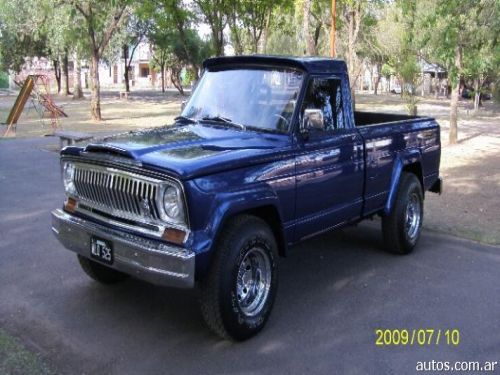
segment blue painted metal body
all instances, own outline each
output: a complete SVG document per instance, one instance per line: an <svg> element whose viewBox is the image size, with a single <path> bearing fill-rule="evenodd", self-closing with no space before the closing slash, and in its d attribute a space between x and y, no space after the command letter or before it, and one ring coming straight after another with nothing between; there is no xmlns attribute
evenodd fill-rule
<svg viewBox="0 0 500 375"><path fill-rule="evenodd" d="M433 119L425 118L356 127L352 108L346 67L344 61L318 58L292 58L260 56L207 59L204 65L206 69L222 69L226 66L241 65L287 66L305 71L305 81L297 103L302 102L307 81L313 77L335 76L341 78L346 128L306 138L299 133L299 115L295 113L289 133L269 133L220 127L212 124L177 125L115 136L85 147L67 147L61 154L83 156L98 151L112 152L140 162L143 168L162 171L179 179L184 184L192 234L186 244L196 252L196 270L198 278L206 272L218 233L226 221L237 214L258 209L265 219L272 220L276 231L281 232L283 251L289 246L316 234L357 221L377 213L388 213L392 207L402 171L410 166L421 179L424 191L429 189L439 177L440 148L439 126Z"/></svg>

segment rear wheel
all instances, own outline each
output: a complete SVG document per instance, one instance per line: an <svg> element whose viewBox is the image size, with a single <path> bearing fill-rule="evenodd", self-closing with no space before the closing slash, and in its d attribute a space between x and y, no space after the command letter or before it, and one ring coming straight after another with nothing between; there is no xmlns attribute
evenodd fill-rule
<svg viewBox="0 0 500 375"><path fill-rule="evenodd" d="M93 279L101 283L106 284L112 284L120 282L130 277L126 274L100 264L85 257L78 255L78 259L81 267L86 274Z"/></svg>
<svg viewBox="0 0 500 375"><path fill-rule="evenodd" d="M397 193L396 200L390 213L382 218L382 228L384 241L386 249L390 252L398 254L408 254L413 250L418 241L420 235L423 218L423 194L421 184L414 174L404 172L401 177L400 185Z"/></svg>
<svg viewBox="0 0 500 375"><path fill-rule="evenodd" d="M277 246L273 233L267 224L259 218L248 215L243 215L235 218L222 232L210 270L206 279L201 283L201 307L203 316L210 329L223 338L230 338L236 340L244 340L258 333L265 325L271 312L277 289Z"/></svg>

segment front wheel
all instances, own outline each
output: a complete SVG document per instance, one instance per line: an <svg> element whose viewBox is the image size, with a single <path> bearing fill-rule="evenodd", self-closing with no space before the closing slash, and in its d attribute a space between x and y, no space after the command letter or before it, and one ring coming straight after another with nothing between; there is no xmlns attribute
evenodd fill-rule
<svg viewBox="0 0 500 375"><path fill-rule="evenodd" d="M273 233L269 227L262 219L248 215L243 215L235 218L222 232L208 276L201 284L201 307L203 316L209 328L223 338L230 338L236 340L245 340L256 334L263 328L269 317L276 294L278 277L277 260L277 246Z"/></svg>
<svg viewBox="0 0 500 375"><path fill-rule="evenodd" d="M390 252L398 254L408 254L413 250L417 243L420 236L423 218L423 194L421 184L414 174L404 172L401 177L400 185L397 194L395 203L390 213L382 218L382 228L384 241L386 249Z"/></svg>
<svg viewBox="0 0 500 375"><path fill-rule="evenodd" d="M82 269L90 278L103 284L112 284L120 282L130 277L126 274L100 264L94 261L80 255L78 255L79 262Z"/></svg>

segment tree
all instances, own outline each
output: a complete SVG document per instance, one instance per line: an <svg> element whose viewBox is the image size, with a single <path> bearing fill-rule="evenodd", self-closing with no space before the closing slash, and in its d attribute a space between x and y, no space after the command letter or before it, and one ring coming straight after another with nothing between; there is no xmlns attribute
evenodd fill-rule
<svg viewBox="0 0 500 375"><path fill-rule="evenodd" d="M103 1L95 0L90 0L85 2L81 2L77 0L67 0L72 7L83 16L85 26L87 30L87 36L91 54L90 68L91 84L91 115L94 120L101 120L100 92L99 71L99 62L104 51L116 30L120 27L122 19L128 3L126 0Z"/></svg>
<svg viewBox="0 0 500 375"><path fill-rule="evenodd" d="M74 68L73 89L73 99L80 99L84 97L83 92L81 84L81 56L79 52L75 50L73 61L74 59Z"/></svg>
<svg viewBox="0 0 500 375"><path fill-rule="evenodd" d="M34 56L45 57L48 55L46 42L47 38L45 34L46 30L40 27L43 20L38 11L39 8L37 2L33 0L0 0L0 43L1 59L0 63L3 70L12 70L18 73L25 62L25 58Z"/></svg>
<svg viewBox="0 0 500 375"><path fill-rule="evenodd" d="M76 35L73 28L75 24L72 16L69 11L69 7L61 6L57 7L53 0L39 2L39 8L45 19L51 20L49 22L45 22L40 26L45 29L47 49L53 62L54 70L59 93L66 95L70 95L69 78L69 59L70 49L73 49L80 37Z"/></svg>
<svg viewBox="0 0 500 375"><path fill-rule="evenodd" d="M273 10L278 8L284 5L286 1L280 0L275 1L267 0L237 0L232 2L228 16L228 23L230 30L234 49L236 54L242 54L247 50L253 53L262 52L265 50L266 41L270 26ZM248 39L249 43L245 43Z"/></svg>
<svg viewBox="0 0 500 375"><path fill-rule="evenodd" d="M130 93L129 74L133 57L136 50L140 43L144 41L146 37L150 32L152 26L150 18L145 18L131 12L126 15L126 25L123 29L122 54L124 61L124 75L125 91Z"/></svg>
<svg viewBox="0 0 500 375"><path fill-rule="evenodd" d="M228 16L231 12L231 0L193 0L197 7L198 12L201 14L202 18L209 26L211 31L212 37L213 49L216 56L224 56L224 29L228 22Z"/></svg>
<svg viewBox="0 0 500 375"><path fill-rule="evenodd" d="M392 4L375 3L374 2L370 10L366 13L361 25L360 35L361 39L358 51L359 55L372 67L372 82L374 95L378 95L378 88L382 75L382 69L385 63L392 62L392 57L398 55L400 51L400 36L402 32L399 28L395 31L399 24L395 22L393 14L396 7ZM377 75L373 74L376 69Z"/></svg>
<svg viewBox="0 0 500 375"><path fill-rule="evenodd" d="M461 78L472 72L475 76L484 74L483 68L476 69L478 60L484 58L480 55L475 57L473 56L482 53L479 47L486 44L493 51L498 44L500 8L498 1L494 0L463 1L457 0L451 0L435 3L428 0L419 4L422 8L425 15L422 19L421 29L425 31L422 40L422 45L428 47L424 49L430 60L441 63L448 68L449 75L452 85L452 91L450 105L450 125L449 140L451 144L456 143L458 138L458 105L460 93ZM484 67L489 64L478 64Z"/></svg>
<svg viewBox="0 0 500 375"><path fill-rule="evenodd" d="M169 59L170 52L168 43L170 39L163 40L157 37L155 41L152 58L152 68L160 71L161 79L161 84L162 92L165 92L165 71L167 63ZM183 95L182 85L180 91Z"/></svg>
<svg viewBox="0 0 500 375"><path fill-rule="evenodd" d="M212 54L212 50L207 42L202 40L199 36L197 31L192 28L195 18L193 13L189 9L183 8L180 0L158 0L154 2L146 2L138 9L138 13L142 19L150 20L150 27L147 37L153 46L153 66L160 71L162 79L162 89L164 90L165 79L164 77L165 69L169 69L171 74L172 81L182 95L183 91L180 75L183 68L187 68L195 79L197 79L203 60Z"/></svg>
<svg viewBox="0 0 500 375"><path fill-rule="evenodd" d="M312 4L312 0L303 0L303 33L306 44L306 54L312 56L317 55L317 51L313 36L312 35L310 29L311 8Z"/></svg>
<svg viewBox="0 0 500 375"><path fill-rule="evenodd" d="M470 40L470 44L464 52L463 60L464 70L464 76L472 82L472 86L474 90L474 112L478 113L481 103L481 98L485 91L484 85L489 81L493 81L500 73L500 45L499 41L500 29L500 3L496 2L491 4L484 2L476 11L473 19L467 22L473 22L473 28L475 32L469 36Z"/></svg>
<svg viewBox="0 0 500 375"><path fill-rule="evenodd" d="M347 48L346 61L348 68L351 90L352 100L355 104L355 91L354 89L361 71L362 66L358 60L358 41L364 9L363 5L364 1L362 0L348 0L344 7L342 15L344 21L347 26Z"/></svg>

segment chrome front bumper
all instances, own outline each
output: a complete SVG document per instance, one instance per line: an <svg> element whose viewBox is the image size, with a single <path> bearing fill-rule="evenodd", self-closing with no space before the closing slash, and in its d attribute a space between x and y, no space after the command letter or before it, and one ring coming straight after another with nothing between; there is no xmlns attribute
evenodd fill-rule
<svg viewBox="0 0 500 375"><path fill-rule="evenodd" d="M160 241L147 239L120 231L79 218L58 209L52 212L52 230L60 242L69 250L86 257L90 257L90 250L91 236L96 236L113 242L114 261L112 265L107 266L135 277L159 285L187 288L194 287L195 261L195 256L194 252L186 249L169 245Z"/></svg>

